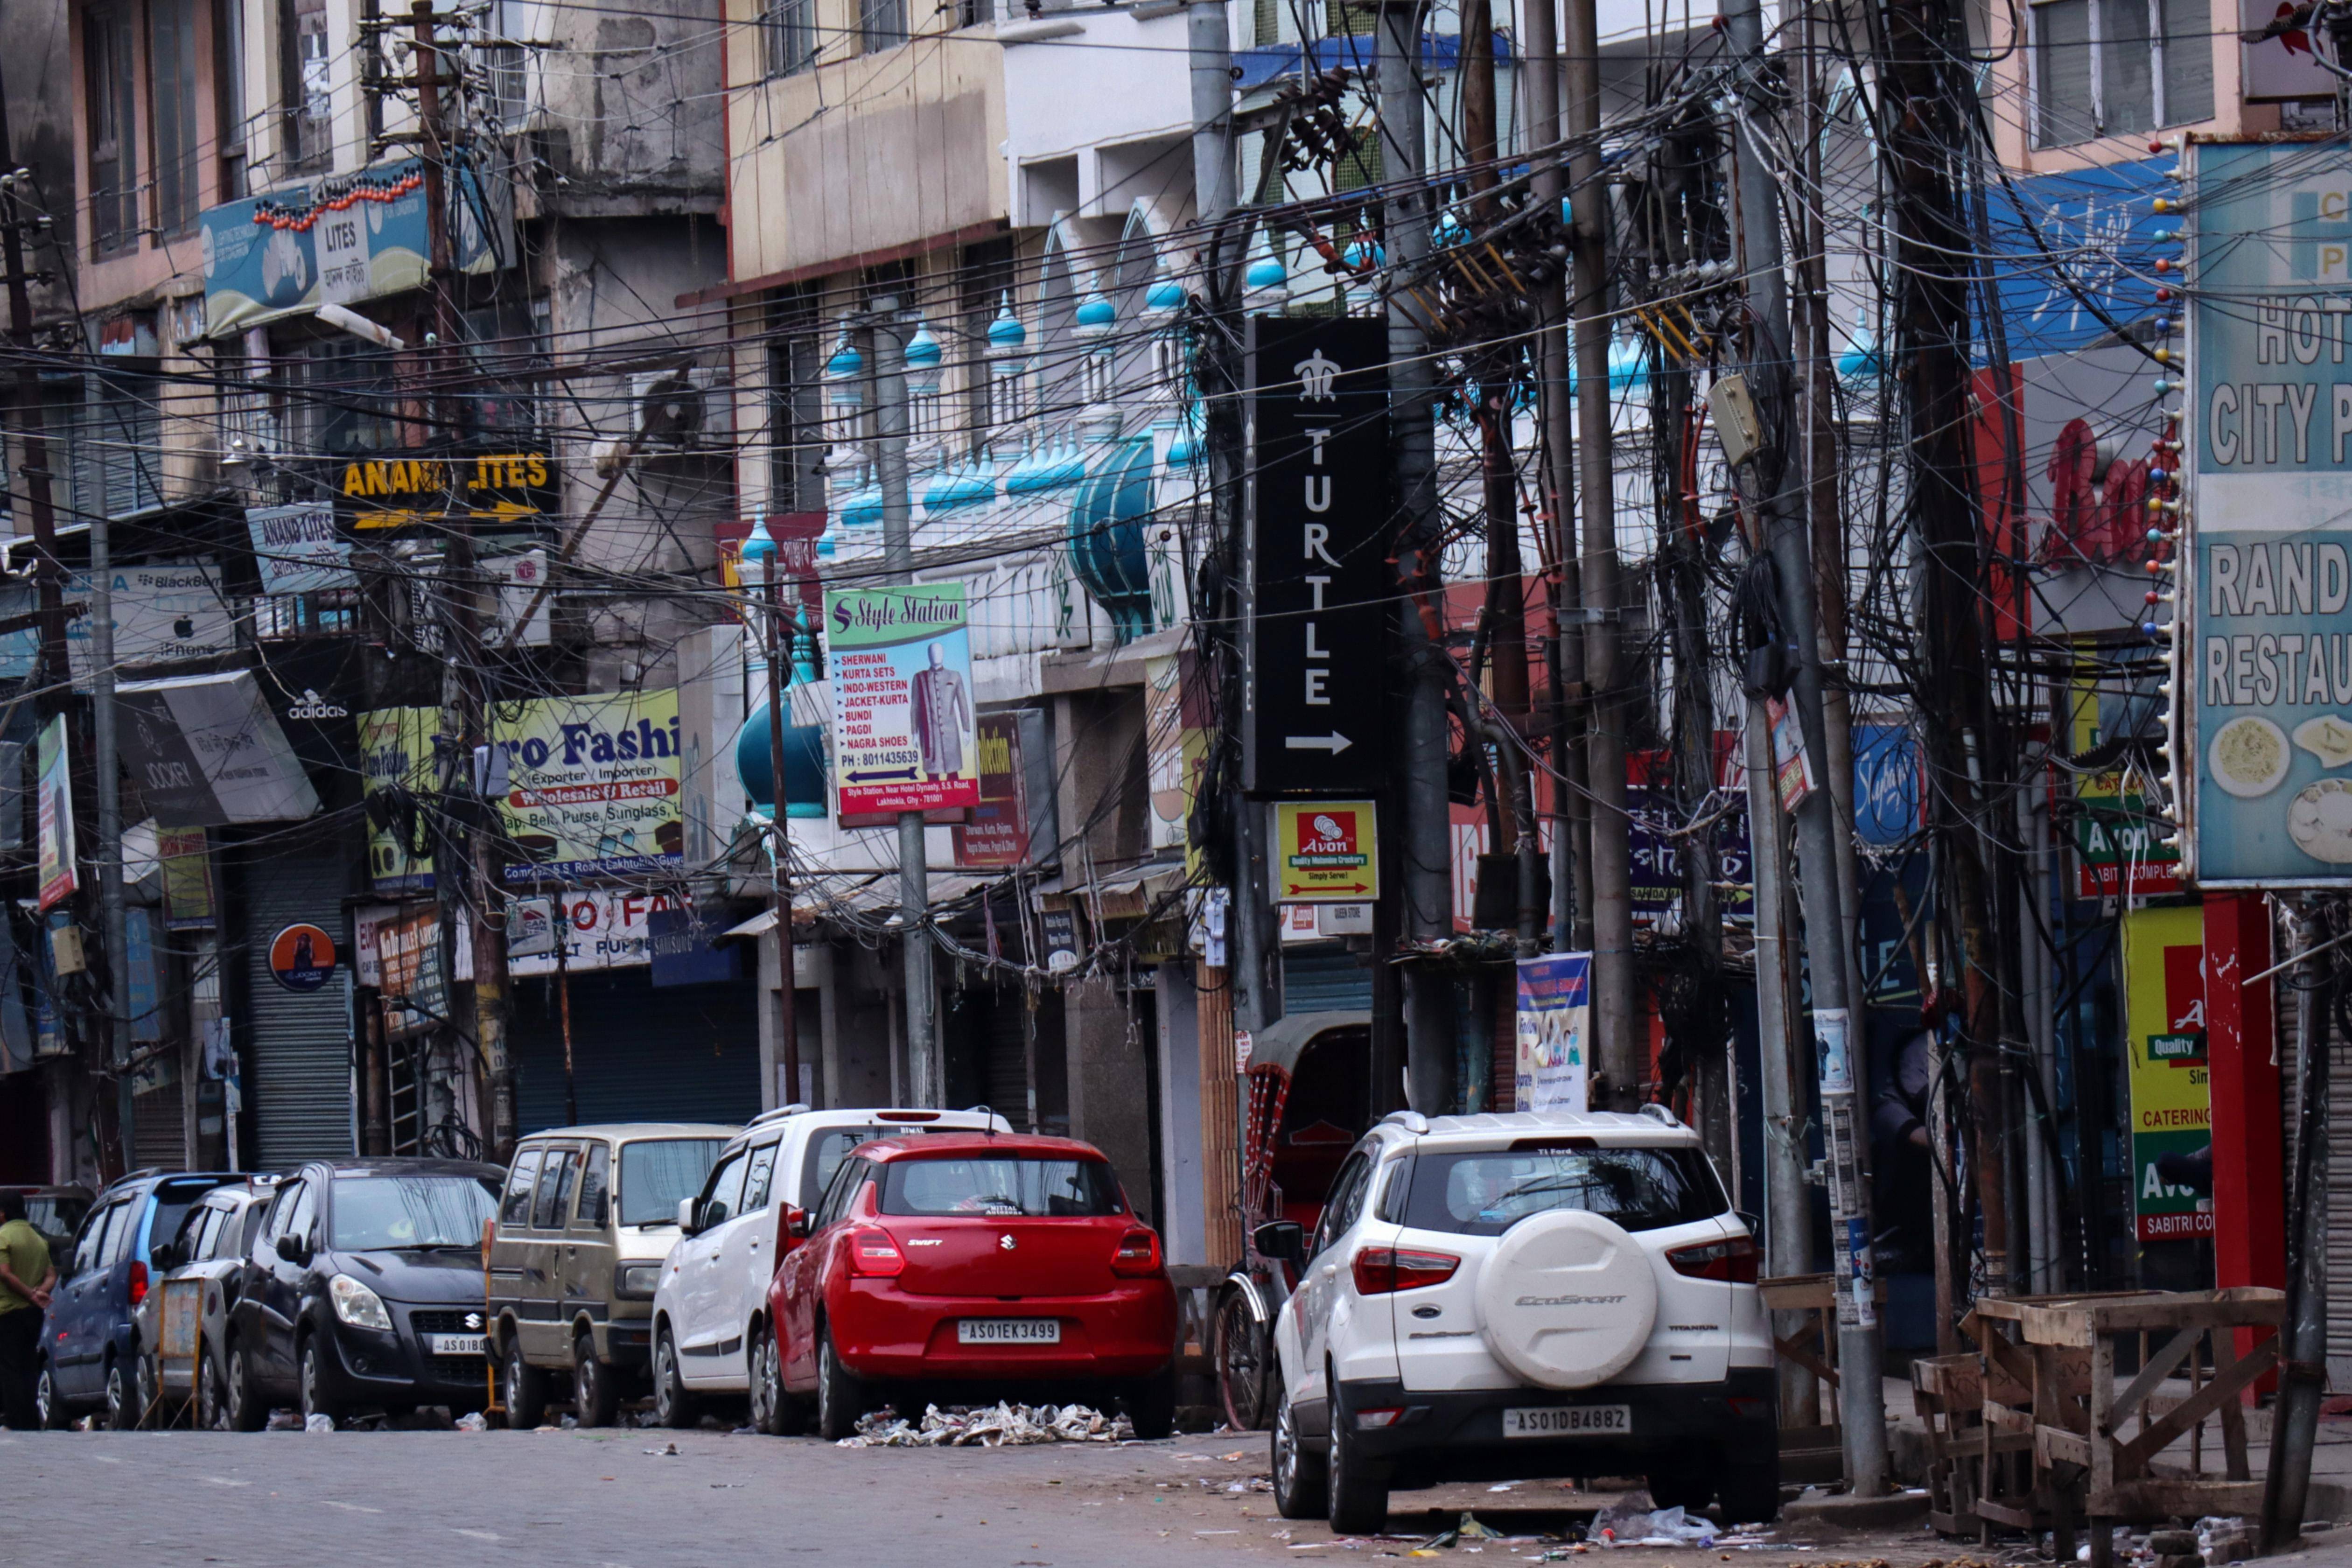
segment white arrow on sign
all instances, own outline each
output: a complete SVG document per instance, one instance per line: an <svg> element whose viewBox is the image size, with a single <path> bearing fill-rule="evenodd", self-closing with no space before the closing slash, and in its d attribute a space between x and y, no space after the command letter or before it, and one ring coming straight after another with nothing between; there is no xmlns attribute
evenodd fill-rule
<svg viewBox="0 0 2352 1568"><path fill-rule="evenodd" d="M1286 748L1289 750L1326 750L1335 756L1349 748L1353 742L1348 738L1335 731L1327 736L1286 736Z"/></svg>

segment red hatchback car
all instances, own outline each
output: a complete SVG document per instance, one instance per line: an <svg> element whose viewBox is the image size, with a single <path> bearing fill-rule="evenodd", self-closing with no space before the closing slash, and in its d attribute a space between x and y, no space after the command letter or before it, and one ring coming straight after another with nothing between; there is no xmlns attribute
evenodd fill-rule
<svg viewBox="0 0 2352 1568"><path fill-rule="evenodd" d="M833 1440L850 1435L862 1411L884 1401L877 1385L900 1384L899 1407L920 1410L919 1397L953 1392L964 1401L1000 1394L1082 1396L1123 1402L1139 1436L1164 1436L1173 1428L1177 1306L1156 1233L1137 1220L1108 1160L1089 1144L1058 1138L937 1132L865 1143L845 1157L815 1212L786 1219L788 1228L806 1233L780 1262L768 1295L776 1352L752 1376L767 1379L783 1424L797 1426L813 1401L818 1432Z"/></svg>

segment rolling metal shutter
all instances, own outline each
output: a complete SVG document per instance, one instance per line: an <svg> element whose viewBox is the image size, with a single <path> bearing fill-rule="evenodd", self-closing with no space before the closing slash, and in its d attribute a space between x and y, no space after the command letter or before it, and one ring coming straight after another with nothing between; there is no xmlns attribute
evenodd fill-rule
<svg viewBox="0 0 2352 1568"><path fill-rule="evenodd" d="M340 948L349 940L340 901L349 889L352 855L337 834L298 838L279 828L265 844L231 847L225 856L236 869L243 890L246 1016L236 1022L243 1050L245 1099L252 1116L253 1148L243 1163L254 1170L283 1171L306 1159L348 1157L355 1152L348 954L330 982L314 993L297 993L279 984L268 970L268 947L278 931L299 921L316 924L334 935Z"/></svg>
<svg viewBox="0 0 2352 1568"><path fill-rule="evenodd" d="M1286 1015L1333 1010L1364 1010L1372 1005L1372 973L1365 956L1335 948L1325 951L1286 949L1283 953L1283 1010Z"/></svg>
<svg viewBox="0 0 2352 1568"><path fill-rule="evenodd" d="M572 975L570 981L577 1106L582 1123L652 1121L743 1123L761 1110L759 992L753 980L654 989L646 966ZM566 1122L564 1058L555 980L533 977L515 981L509 1039L517 1071L519 1127L524 1134Z"/></svg>

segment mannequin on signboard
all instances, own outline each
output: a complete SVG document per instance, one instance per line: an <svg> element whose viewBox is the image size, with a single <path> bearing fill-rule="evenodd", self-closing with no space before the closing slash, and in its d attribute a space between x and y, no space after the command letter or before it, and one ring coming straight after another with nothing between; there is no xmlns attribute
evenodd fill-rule
<svg viewBox="0 0 2352 1568"><path fill-rule="evenodd" d="M936 642L928 646L928 666L916 673L912 680L913 726L925 774L931 778L958 776L964 773L965 734L973 725L973 717L963 675L947 666L945 646Z"/></svg>

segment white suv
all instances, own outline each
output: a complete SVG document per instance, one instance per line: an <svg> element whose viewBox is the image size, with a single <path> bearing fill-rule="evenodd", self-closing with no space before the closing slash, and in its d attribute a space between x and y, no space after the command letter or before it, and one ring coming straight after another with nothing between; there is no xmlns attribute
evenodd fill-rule
<svg viewBox="0 0 2352 1568"><path fill-rule="evenodd" d="M1258 1250L1293 1264L1298 1285L1276 1320L1272 1465L1277 1505L1288 1519L1327 1514L1335 1531L1367 1534L1383 1528L1390 1491L1457 1480L1643 1474L1658 1505L1700 1508L1719 1496L1727 1522L1769 1520L1779 1510L1779 1473L1773 1345L1756 1287L1757 1248L1694 1133L1658 1106L1641 1114L1538 1112L1434 1118L1394 1112L1360 1139L1337 1175L1311 1241L1288 1221L1260 1227Z"/></svg>
<svg viewBox="0 0 2352 1568"><path fill-rule="evenodd" d="M656 1416L667 1426L692 1425L697 1396L753 1394L753 1424L772 1432L782 1430L784 1413L768 1395L777 1387L774 1378L752 1378L753 1359L774 1351L765 1321L769 1286L780 1258L800 1242L793 1223L814 1207L844 1157L861 1143L879 1138L943 1131L1013 1131L1005 1120L981 1108L964 1111L889 1109L814 1111L798 1104L761 1114L722 1148L698 1196L679 1202L680 1238L667 1253L654 1296L652 1365Z"/></svg>

